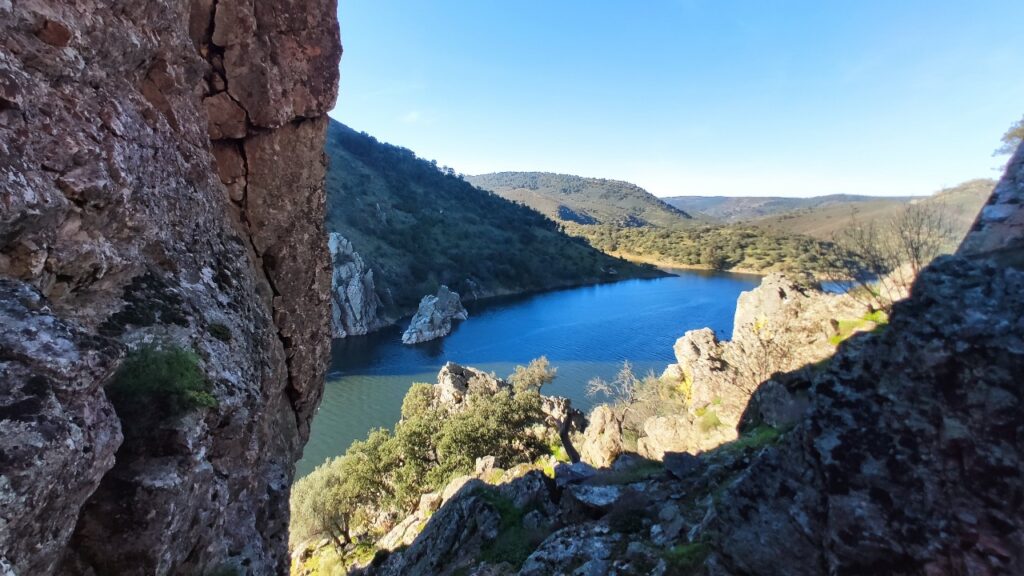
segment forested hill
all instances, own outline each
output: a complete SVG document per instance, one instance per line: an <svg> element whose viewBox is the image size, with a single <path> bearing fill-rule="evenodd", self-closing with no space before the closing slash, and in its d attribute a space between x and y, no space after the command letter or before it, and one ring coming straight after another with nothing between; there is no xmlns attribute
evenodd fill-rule
<svg viewBox="0 0 1024 576"><path fill-rule="evenodd" d="M563 287L627 277L660 275L655 269L610 257L589 246L584 240L561 233L558 224L538 212L479 189L455 175L453 171L416 157L412 151L378 141L332 120L324 149L329 159L327 182L327 230L345 235L374 271L378 291L391 317L411 312L423 295L435 292L439 284L445 284L468 298Z"/></svg>
<svg viewBox="0 0 1024 576"><path fill-rule="evenodd" d="M649 225L664 227L671 227L687 223L692 218L689 214L668 204L641 188L628 182L540 172L502 172L466 177L469 182L513 201L523 203L554 219L584 225L607 224L619 227L635 227Z"/></svg>

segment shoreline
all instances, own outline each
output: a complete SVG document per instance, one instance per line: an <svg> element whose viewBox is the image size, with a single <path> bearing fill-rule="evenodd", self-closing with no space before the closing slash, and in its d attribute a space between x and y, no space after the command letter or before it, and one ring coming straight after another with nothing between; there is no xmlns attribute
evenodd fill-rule
<svg viewBox="0 0 1024 576"><path fill-rule="evenodd" d="M676 263L670 261L623 252L607 252L609 256L620 258L633 262L643 264L650 264L662 269L666 268L670 269L711 272L718 273L730 273L743 274L763 277L768 275L772 271L759 271L741 267L737 267L726 269L716 269L706 266Z"/></svg>

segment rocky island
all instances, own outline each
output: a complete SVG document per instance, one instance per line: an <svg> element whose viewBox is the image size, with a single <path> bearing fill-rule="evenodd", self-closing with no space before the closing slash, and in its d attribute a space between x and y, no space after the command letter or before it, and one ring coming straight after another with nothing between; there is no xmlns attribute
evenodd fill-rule
<svg viewBox="0 0 1024 576"><path fill-rule="evenodd" d="M459 294L450 290L447 286L441 285L436 295L426 295L420 302L417 312L412 318L408 327L402 336L402 342L406 344L416 344L443 337L451 332L453 320L464 320L468 318L468 313L462 304Z"/></svg>

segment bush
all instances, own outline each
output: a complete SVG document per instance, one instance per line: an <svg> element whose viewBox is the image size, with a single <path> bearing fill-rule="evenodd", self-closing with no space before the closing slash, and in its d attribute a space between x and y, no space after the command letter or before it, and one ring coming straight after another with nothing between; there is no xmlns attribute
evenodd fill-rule
<svg viewBox="0 0 1024 576"><path fill-rule="evenodd" d="M199 365L199 359L195 353L177 346L171 346L161 349L149 344L130 353L120 366L106 391L126 431L136 431L148 426L196 409L213 407L217 405L216 399L211 393L211 387Z"/></svg>
<svg viewBox="0 0 1024 576"><path fill-rule="evenodd" d="M442 487L456 476L473 472L477 457L494 456L498 468L534 460L548 451L547 446L530 429L542 421L540 387L554 378L554 372L544 359L538 359L526 367L519 366L510 378L514 386L492 393L474 393L467 396L464 407L454 412L433 405L433 387L428 384L414 384L403 399L402 418L392 434L386 430L373 431L366 441L353 443L344 456L330 460L296 483L291 500L293 544L312 538L330 538L341 551L370 530L374 517L383 513L406 514L417 504L422 494Z"/></svg>

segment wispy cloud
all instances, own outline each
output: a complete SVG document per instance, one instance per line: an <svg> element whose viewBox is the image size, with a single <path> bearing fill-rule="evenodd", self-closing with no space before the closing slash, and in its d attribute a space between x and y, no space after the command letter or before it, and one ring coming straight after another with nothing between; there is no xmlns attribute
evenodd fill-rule
<svg viewBox="0 0 1024 576"><path fill-rule="evenodd" d="M419 124L422 120L422 114L417 110L412 110L407 113L400 118L400 121L406 124Z"/></svg>

